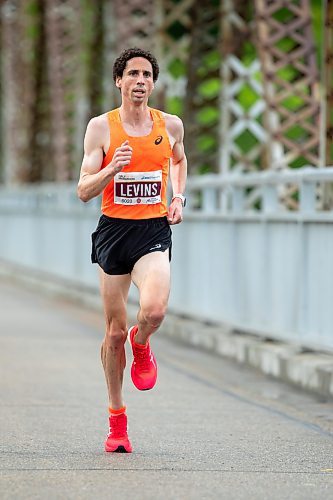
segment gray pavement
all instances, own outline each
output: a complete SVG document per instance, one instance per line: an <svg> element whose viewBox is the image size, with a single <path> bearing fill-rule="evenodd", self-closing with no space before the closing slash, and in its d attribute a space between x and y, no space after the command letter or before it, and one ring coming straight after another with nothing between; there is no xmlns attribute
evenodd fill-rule
<svg viewBox="0 0 333 500"><path fill-rule="evenodd" d="M129 374L131 359L129 351L125 383L126 402L128 409L129 427L134 453L130 455L103 453L103 443L107 430L107 406L105 384L99 360L99 351L104 325L101 313L66 301L45 296L2 280L0 284L0 379L1 401L0 429L1 437L1 499L153 499L301 499L333 499L333 402L322 397L309 395L278 381L269 379L253 369L238 365L229 360L174 342L160 334L155 336L152 343L159 365L159 384L151 391L141 393L132 386Z"/></svg>

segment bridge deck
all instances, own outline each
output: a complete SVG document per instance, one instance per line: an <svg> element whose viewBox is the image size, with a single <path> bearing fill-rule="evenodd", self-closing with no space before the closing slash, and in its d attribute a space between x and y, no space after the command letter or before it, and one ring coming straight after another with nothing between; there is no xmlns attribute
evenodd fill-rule
<svg viewBox="0 0 333 500"><path fill-rule="evenodd" d="M134 450L132 455L107 454L103 453L103 441L107 430L106 395L102 370L99 363L99 348L104 325L100 314L77 305L43 296L1 280L0 285L1 316L0 384L2 395L0 425L3 446L1 491L3 499L37 498L104 499L134 498L138 500L159 499L252 499L261 498L326 499L333 498L333 403L305 394L280 382L271 380L252 370L203 352L171 342L157 334L152 342L159 365L159 379L157 387L151 392L141 393L132 386L129 375L130 352L125 379L126 402L128 409L130 435Z"/></svg>

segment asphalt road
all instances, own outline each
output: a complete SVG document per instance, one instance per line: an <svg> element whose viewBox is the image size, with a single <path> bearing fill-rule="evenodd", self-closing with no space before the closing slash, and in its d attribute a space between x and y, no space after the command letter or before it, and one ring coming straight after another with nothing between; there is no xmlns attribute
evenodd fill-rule
<svg viewBox="0 0 333 500"><path fill-rule="evenodd" d="M107 428L107 404L104 378L98 357L104 326L102 315L93 310L39 294L0 280L0 308L1 472L0 499L97 499L128 500L261 499L324 500L333 499L333 403L302 392L224 359L170 341L156 334L151 343L159 365L159 382L152 391L138 392L132 384L129 373L131 358L129 350L125 381L126 404L128 408L129 432L134 450L133 454L107 454L102 450Z"/></svg>

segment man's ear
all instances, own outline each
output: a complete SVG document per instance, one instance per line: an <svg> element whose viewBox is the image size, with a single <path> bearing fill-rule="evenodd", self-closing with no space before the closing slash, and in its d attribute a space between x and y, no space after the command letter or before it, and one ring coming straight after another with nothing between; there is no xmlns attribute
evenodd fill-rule
<svg viewBox="0 0 333 500"><path fill-rule="evenodd" d="M121 79L122 81L121 77L117 76L116 78L116 82L115 83L116 85L120 90L121 86Z"/></svg>

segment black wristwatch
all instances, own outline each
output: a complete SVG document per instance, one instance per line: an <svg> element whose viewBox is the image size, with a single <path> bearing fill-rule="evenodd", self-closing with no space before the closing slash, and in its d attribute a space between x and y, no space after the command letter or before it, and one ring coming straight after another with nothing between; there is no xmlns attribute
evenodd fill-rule
<svg viewBox="0 0 333 500"><path fill-rule="evenodd" d="M186 198L183 194L179 193L178 193L174 195L173 194L172 201L176 198L179 198L181 200L183 208L184 207L186 206Z"/></svg>

